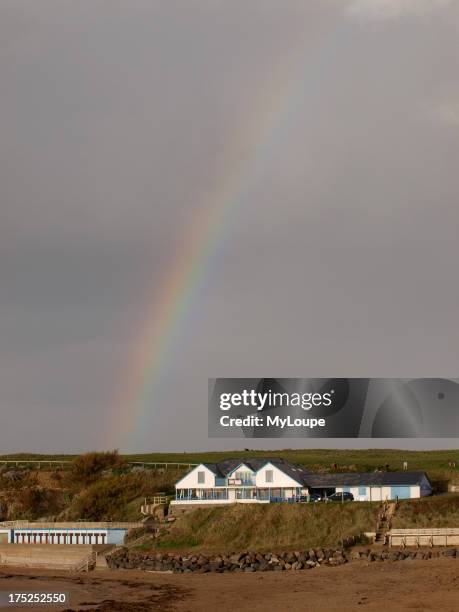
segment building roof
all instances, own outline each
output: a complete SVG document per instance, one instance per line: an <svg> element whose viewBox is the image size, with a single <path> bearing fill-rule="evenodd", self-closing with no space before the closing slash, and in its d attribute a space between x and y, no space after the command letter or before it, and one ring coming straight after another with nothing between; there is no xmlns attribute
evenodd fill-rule
<svg viewBox="0 0 459 612"><path fill-rule="evenodd" d="M425 472L410 472L406 471L396 472L386 472L378 471L374 472L322 473L313 472L304 468L292 464L279 457L257 457L253 458L230 458L215 464L207 463L202 464L215 474L219 478L225 478L232 472L241 465L245 465L253 471L257 472L269 463L276 467L299 484L311 488L333 488L343 486L353 487L358 486L404 486L420 485L422 481L426 482L430 485Z"/></svg>
<svg viewBox="0 0 459 612"><path fill-rule="evenodd" d="M307 485L312 488L324 488L340 486L402 486L419 485L424 479L429 482L424 472L368 472L360 473L356 472L348 473L328 473L324 474L314 473L308 473L306 481Z"/></svg>
<svg viewBox="0 0 459 612"><path fill-rule="evenodd" d="M305 484L305 475L311 473L300 467L293 465L286 461L278 457L258 457L249 459L235 458L230 458L216 464L203 463L209 469L218 477L224 478L242 464L250 468L253 472L257 472L270 462L273 465L300 484Z"/></svg>

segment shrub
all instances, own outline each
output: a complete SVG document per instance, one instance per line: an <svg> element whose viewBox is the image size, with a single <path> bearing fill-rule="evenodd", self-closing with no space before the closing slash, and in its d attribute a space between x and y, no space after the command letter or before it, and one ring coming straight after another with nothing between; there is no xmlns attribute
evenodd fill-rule
<svg viewBox="0 0 459 612"><path fill-rule="evenodd" d="M71 470L71 477L76 481L80 483L87 483L93 481L106 470L122 469L125 465L124 461L119 455L117 450L102 452L91 452L78 456L73 462Z"/></svg>
<svg viewBox="0 0 459 612"><path fill-rule="evenodd" d="M53 515L61 511L64 504L64 500L63 495L59 492L33 487L27 487L17 492L16 496L11 500L14 508L14 519L24 519L35 520L41 517L46 516Z"/></svg>

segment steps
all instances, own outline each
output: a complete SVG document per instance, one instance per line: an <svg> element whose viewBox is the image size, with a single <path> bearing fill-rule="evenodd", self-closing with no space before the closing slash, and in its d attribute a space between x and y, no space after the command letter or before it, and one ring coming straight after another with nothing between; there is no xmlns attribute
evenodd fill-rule
<svg viewBox="0 0 459 612"><path fill-rule="evenodd" d="M390 530L392 518L396 510L397 504L396 502L384 502L381 507L376 527L375 544L380 546L384 546L388 544L388 531Z"/></svg>

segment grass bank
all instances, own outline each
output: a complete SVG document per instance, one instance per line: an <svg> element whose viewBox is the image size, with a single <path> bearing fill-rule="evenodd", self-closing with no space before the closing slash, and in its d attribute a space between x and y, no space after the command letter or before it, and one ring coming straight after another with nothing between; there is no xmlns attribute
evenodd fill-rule
<svg viewBox="0 0 459 612"><path fill-rule="evenodd" d="M337 545L345 538L373 530L376 522L377 505L368 503L357 504L297 504L293 505L281 504L250 505L250 507L238 504L222 508L209 508L197 509L181 517L172 527L169 533L153 544L156 548L162 550L181 550L207 552L229 552L249 549L261 551L290 550Z"/></svg>
<svg viewBox="0 0 459 612"><path fill-rule="evenodd" d="M446 496L430 497L414 500L404 500L400 502L392 522L392 527L401 529L406 528L441 528L446 527L459 528L459 496L445 495Z"/></svg>

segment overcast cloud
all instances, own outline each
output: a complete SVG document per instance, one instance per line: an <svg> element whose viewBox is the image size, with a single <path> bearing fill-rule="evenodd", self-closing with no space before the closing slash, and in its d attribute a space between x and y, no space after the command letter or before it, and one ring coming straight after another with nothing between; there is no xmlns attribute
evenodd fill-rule
<svg viewBox="0 0 459 612"><path fill-rule="evenodd" d="M207 378L215 376L305 376L458 377L459 287L457 280L459 208L459 4L452 0L358 0L342 1L256 0L92 0L0 0L0 419L0 451L69 451L114 447L133 451L211 449L222 445L207 438ZM136 424L136 405L122 407L134 415L133 431L121 431L116 424L120 391L132 368L140 335L181 249L185 230L208 208L228 172L236 166L245 178L235 191L228 234L213 253L214 264L182 320L161 377L147 401L147 416ZM258 143L239 137L263 113L283 85L284 68L292 77ZM403 446L455 447L455 440L413 441ZM401 446L387 441L359 442L364 446Z"/></svg>

